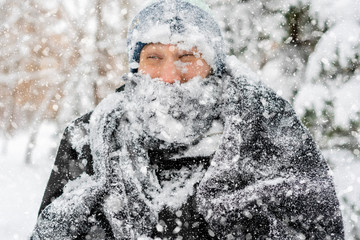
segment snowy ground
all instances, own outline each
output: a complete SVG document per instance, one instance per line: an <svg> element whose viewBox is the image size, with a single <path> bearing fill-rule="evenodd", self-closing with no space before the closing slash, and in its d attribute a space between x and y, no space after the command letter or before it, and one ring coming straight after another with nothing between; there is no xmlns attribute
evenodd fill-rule
<svg viewBox="0 0 360 240"><path fill-rule="evenodd" d="M7 145L4 147L4 139L0 139L0 149L4 148L6 151L0 153L0 239L14 240L17 239L27 239L36 221L37 211L39 207L42 196L52 165L54 157L54 151L59 140L54 135L55 130L53 126L47 124L42 126L38 135L38 141L34 151L33 160L33 164L27 166L24 162L25 150L29 135L25 132L17 135L8 141ZM333 151L324 152L325 156L338 164L334 168L334 176L338 194L341 199L346 196L348 200L357 204L359 209L360 191L360 159L353 159L350 154L344 151ZM342 204L342 209L346 218L345 222L347 235L346 239L349 240L355 239L351 236L350 227L353 224L360 224L358 217L352 213L352 209Z"/></svg>
<svg viewBox="0 0 360 240"><path fill-rule="evenodd" d="M8 240L17 239L27 239L36 221L37 213L49 174L52 167L53 155L50 150L54 148L54 143L56 144L52 137L55 130L51 125L46 125L41 128L38 134L38 143L35 149L33 157L33 164L29 165L25 164L24 160L26 146L28 139L28 133L18 134L8 142L4 150L4 139L0 139L0 148L6 152L0 152L0 239Z"/></svg>

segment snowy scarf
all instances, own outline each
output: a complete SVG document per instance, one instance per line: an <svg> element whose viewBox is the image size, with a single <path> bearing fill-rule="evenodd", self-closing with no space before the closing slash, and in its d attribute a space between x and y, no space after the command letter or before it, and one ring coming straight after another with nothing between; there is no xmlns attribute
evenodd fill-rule
<svg viewBox="0 0 360 240"><path fill-rule="evenodd" d="M162 191L154 171L151 167L147 151L151 149L163 149L178 148L196 145L210 128L214 119L218 117L221 91L219 79L213 76L207 79L194 79L184 84L177 83L173 84L168 84L153 78L135 75L125 80L127 84L123 93L117 93L109 97L98 106L92 116L91 123L91 143L94 160L94 170L101 177L105 177L109 188L109 192L104 204L104 212L112 227L116 239L134 239L150 234L157 222L157 214L161 209L161 205L157 204L156 198Z"/></svg>
<svg viewBox="0 0 360 240"><path fill-rule="evenodd" d="M97 202L103 201L103 210L111 226L116 239L136 239L149 236L157 221L157 214L162 205L156 203L156 196L162 189L150 165L146 150L153 148L165 149L171 147L198 146L211 127L213 119L219 115L225 125L220 143L204 176L199 176L199 185L196 193L197 211L202 214L216 237L223 239L257 239L263 237L274 239L343 239L343 232L341 215L333 184L326 164L310 135L297 118L290 105L272 91L256 83L249 82L246 77L237 75L237 72L231 72L221 79L221 88L217 78L200 81L188 82L190 87L178 85L170 86L160 82L145 88L141 87L145 80L151 79L132 77L123 93L117 93L104 100L94 112L91 121L91 146L94 159L95 176L83 175L66 186L64 194L47 207L40 215L33 239L72 239L84 232L91 210Z"/></svg>
<svg viewBox="0 0 360 240"><path fill-rule="evenodd" d="M167 84L159 80L137 74L124 75L125 89L121 92L112 94L102 101L92 114L90 125L90 141L94 163L94 176L83 175L66 186L62 195L43 211L38 221L37 232L52 239L61 239L72 238L82 233L86 228L87 217L95 204L103 198L103 211L111 226L116 239L137 239L142 236L149 236L157 223L157 215L165 204L163 200L165 187L160 185L154 170L150 164L148 150L156 149L165 150L170 149L175 151L174 159L185 154L193 156L193 152L204 149L194 156L211 156L216 149L202 148L204 141L213 128L215 119L219 118L222 92L221 81L218 77L211 76L206 79L195 78L186 83ZM195 169L190 183L191 187L202 179L204 171L200 169ZM52 229L46 226L58 226Z"/></svg>

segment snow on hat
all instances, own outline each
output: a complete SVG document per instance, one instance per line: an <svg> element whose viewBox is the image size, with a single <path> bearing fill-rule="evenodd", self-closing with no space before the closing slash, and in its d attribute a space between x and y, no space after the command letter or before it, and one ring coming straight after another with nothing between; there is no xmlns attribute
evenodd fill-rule
<svg viewBox="0 0 360 240"><path fill-rule="evenodd" d="M178 48L188 50L195 46L201 52L204 59L212 68L214 73L219 75L223 72L225 61L224 43L219 26L210 13L210 9L202 0L158 0L141 10L134 18L129 28L127 41L130 71L136 73L139 63L141 50L147 43L177 44Z"/></svg>

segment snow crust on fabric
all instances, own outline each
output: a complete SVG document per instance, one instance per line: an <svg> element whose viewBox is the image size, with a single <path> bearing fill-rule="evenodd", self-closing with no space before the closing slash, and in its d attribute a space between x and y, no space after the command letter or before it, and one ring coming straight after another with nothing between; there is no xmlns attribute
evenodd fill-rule
<svg viewBox="0 0 360 240"><path fill-rule="evenodd" d="M159 199L170 194L163 189L157 180L154 169L150 169L149 158L147 154L147 149L165 149L196 144L206 131L210 129L212 121L219 113L218 107L221 89L217 78L210 78L206 81L195 79L180 86L181 83L167 84L157 79L152 79L148 76L133 75L125 76L126 86L124 92L115 94L106 100L95 110L91 119L90 128L96 130L91 133L92 152L94 157L95 173L109 180L110 190L104 206L105 213L111 225L116 238L135 238L142 235L149 235L157 220L157 214L166 202L172 202L165 198ZM184 186L191 187L202 178L195 172L195 182L190 181ZM181 206L182 201L175 206ZM186 194L182 199L187 200Z"/></svg>
<svg viewBox="0 0 360 240"><path fill-rule="evenodd" d="M223 116L225 124L222 143L212 160L211 165L199 185L197 197L199 211L203 214L213 230L220 236L226 236L231 239L257 238L264 236L274 239L343 239L341 216L332 181L328 174L329 170L324 160L309 134L297 118L289 103L279 97L275 93L260 85L252 85L244 78L230 79L225 82L223 99L224 103ZM255 227L260 225L264 228Z"/></svg>
<svg viewBox="0 0 360 240"><path fill-rule="evenodd" d="M36 240L50 239L59 240L75 239L79 234L89 231L89 221L90 211L97 202L99 198L104 192L103 183L96 181L85 173L82 176L68 183L64 189L64 193L60 197L56 199L46 208L42 212L37 221L37 223L31 239Z"/></svg>
<svg viewBox="0 0 360 240"><path fill-rule="evenodd" d="M50 204L41 214L34 233L35 239L69 239L86 230L90 209L103 198L103 210L112 228L115 239L134 239L150 236L158 221L158 213L165 206L175 210L186 201L186 196L195 195L197 211L203 215L210 226L212 234L220 238L235 239L244 239L266 237L273 239L343 239L341 214L328 167L308 132L296 117L290 104L256 81L248 80L246 73L235 77L225 73L221 78L212 76L204 80L194 79L187 84L169 84L137 74L124 76L126 86L124 91L109 96L94 110L90 123L90 144L94 161L94 176L84 175L68 184L63 195ZM214 149L207 148L200 154L213 156L210 167L206 170L201 166L164 173L174 177L160 183L150 163L147 151L153 149L178 148L185 152L188 145L195 147L212 134L221 132L220 144ZM236 72L234 60L228 67L229 72ZM193 187L198 184L196 192Z"/></svg>
<svg viewBox="0 0 360 240"><path fill-rule="evenodd" d="M42 213L36 228L36 235L45 236L62 217L63 226L58 229L58 235L62 238L71 238L77 234L86 230L86 221L90 214L90 210L99 199L104 199L103 211L110 224L116 239L136 239L142 236L149 236L157 223L158 213L165 205L171 209L176 209L182 206L190 195L194 194L194 187L203 177L205 170L201 164L196 167L166 173L172 175L172 178L160 184L155 174L155 170L151 168L147 151L151 149L186 148L190 146L202 149L201 156L209 156L216 150L201 146L197 147L198 143L205 140L212 143L213 148L219 140L212 140L213 136L219 136L219 123L213 125L214 119L218 118L220 112L221 82L217 77L212 77L205 80L196 79L184 84L167 84L158 79L152 79L148 76L134 75L130 74L123 77L126 82L125 90L120 93L114 93L102 101L94 111L90 120L90 143L94 164L94 176L89 176L85 174L74 181L67 184L65 188L73 190L64 192L62 196L48 206ZM78 136L72 136L72 140L76 140ZM185 156L181 152L177 156ZM73 209L78 210L72 215ZM84 220L78 221L77 216ZM71 224L76 221L80 224Z"/></svg>

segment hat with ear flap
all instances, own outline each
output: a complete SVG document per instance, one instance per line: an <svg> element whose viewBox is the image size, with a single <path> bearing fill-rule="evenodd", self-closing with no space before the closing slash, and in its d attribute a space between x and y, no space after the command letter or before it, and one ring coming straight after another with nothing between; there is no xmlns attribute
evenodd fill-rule
<svg viewBox="0 0 360 240"><path fill-rule="evenodd" d="M133 20L129 28L127 42L130 71L134 73L138 69L140 57L140 52L145 45L151 43L176 44L180 49L189 50L195 47L202 53L202 57L211 67L214 74L219 75L223 74L225 63L225 56L224 43L220 28L211 14L210 8L201 0L157 0L140 11Z"/></svg>

